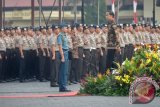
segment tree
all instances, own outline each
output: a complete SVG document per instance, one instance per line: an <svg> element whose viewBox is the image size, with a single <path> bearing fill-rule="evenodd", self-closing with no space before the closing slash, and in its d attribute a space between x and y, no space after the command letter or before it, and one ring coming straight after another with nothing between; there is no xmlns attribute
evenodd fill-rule
<svg viewBox="0 0 160 107"><path fill-rule="evenodd" d="M98 18L98 0L84 0L88 2L85 2L85 10L84 8L85 12L85 23L88 24L98 24L98 20L97 22ZM99 0L99 20L100 24L105 23L106 23L106 17L105 19L106 11L107 8L105 0Z"/></svg>

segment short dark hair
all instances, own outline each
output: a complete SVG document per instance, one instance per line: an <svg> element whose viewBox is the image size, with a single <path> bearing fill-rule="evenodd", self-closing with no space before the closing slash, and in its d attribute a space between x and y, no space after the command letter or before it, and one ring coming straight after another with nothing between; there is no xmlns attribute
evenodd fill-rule
<svg viewBox="0 0 160 107"><path fill-rule="evenodd" d="M111 12L107 12L107 15L109 15L113 17L114 19L115 15L114 12L110 11Z"/></svg>

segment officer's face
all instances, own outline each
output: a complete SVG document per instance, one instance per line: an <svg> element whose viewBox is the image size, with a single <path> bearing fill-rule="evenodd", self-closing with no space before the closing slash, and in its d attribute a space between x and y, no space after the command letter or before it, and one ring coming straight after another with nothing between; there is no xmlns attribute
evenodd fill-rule
<svg viewBox="0 0 160 107"><path fill-rule="evenodd" d="M23 35L27 35L27 31L23 31Z"/></svg>
<svg viewBox="0 0 160 107"><path fill-rule="evenodd" d="M67 33L67 27L63 27L62 30L62 32Z"/></svg>
<svg viewBox="0 0 160 107"><path fill-rule="evenodd" d="M91 33L95 32L95 29L92 27L89 29Z"/></svg>
<svg viewBox="0 0 160 107"><path fill-rule="evenodd" d="M60 31L60 29L58 28L56 29L54 29L54 33L58 35Z"/></svg>
<svg viewBox="0 0 160 107"><path fill-rule="evenodd" d="M96 28L96 33L100 33L100 28Z"/></svg>
<svg viewBox="0 0 160 107"><path fill-rule="evenodd" d="M47 32L49 34L53 33L52 32L52 29L48 29Z"/></svg>
<svg viewBox="0 0 160 107"><path fill-rule="evenodd" d="M11 30L11 34L15 34L15 30Z"/></svg>
<svg viewBox="0 0 160 107"><path fill-rule="evenodd" d="M17 29L16 32L17 34L21 34L21 29Z"/></svg>
<svg viewBox="0 0 160 107"><path fill-rule="evenodd" d="M68 31L68 33L71 33L71 28L69 26Z"/></svg>
<svg viewBox="0 0 160 107"><path fill-rule="evenodd" d="M46 29L42 29L42 33L45 34L46 34Z"/></svg>

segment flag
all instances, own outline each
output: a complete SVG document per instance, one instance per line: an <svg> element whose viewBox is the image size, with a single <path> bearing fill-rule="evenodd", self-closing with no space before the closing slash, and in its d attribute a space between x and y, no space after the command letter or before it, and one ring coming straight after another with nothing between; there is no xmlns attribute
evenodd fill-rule
<svg viewBox="0 0 160 107"><path fill-rule="evenodd" d="M133 12L134 16L133 14L134 18L134 23L138 23L137 14L137 0L133 0Z"/></svg>
<svg viewBox="0 0 160 107"><path fill-rule="evenodd" d="M115 13L115 0L112 0L112 12Z"/></svg>

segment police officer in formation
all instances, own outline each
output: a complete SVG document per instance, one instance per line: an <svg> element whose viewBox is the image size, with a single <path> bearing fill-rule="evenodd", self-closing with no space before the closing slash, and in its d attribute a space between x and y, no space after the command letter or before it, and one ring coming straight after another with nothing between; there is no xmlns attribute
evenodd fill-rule
<svg viewBox="0 0 160 107"><path fill-rule="evenodd" d="M75 84L79 83L83 79L88 75L96 76L98 72L99 73L105 74L108 68L109 69L115 68L114 61L122 64L126 57L129 61L131 59L134 53L134 47L139 46L144 44L151 45L156 44L160 45L160 26L153 27L152 25L146 24L115 24L114 19L114 14L111 12L106 15L108 20L108 24L97 25L91 24L90 25L82 24L77 23L72 25L67 25L63 24L61 25L43 26L35 28L31 27L27 27L19 28L21 27L8 28L0 29L0 82L16 80L18 77L20 82L37 79L41 82L44 82L50 80L50 86L55 87L59 86L59 91L62 92L71 91L66 88L68 83Z"/></svg>

